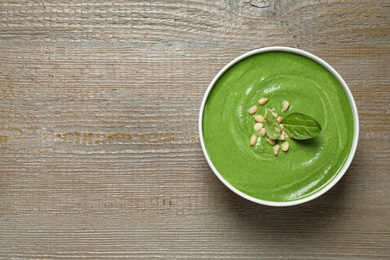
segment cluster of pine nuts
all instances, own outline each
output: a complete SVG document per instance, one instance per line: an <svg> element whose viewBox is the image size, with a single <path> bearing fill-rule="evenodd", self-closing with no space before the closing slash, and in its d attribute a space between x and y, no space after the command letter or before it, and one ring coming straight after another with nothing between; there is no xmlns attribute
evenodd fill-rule
<svg viewBox="0 0 390 260"><path fill-rule="evenodd" d="M279 137L275 141L267 137L266 129L264 126L266 115L254 114L258 111L259 107L256 105L250 108L248 112L252 115L256 123L254 125L253 130L257 133L262 137L266 137L266 141L269 145L273 146L273 152L276 157L281 149L284 153L288 151L290 145L286 138L288 134L284 129L282 122L283 121L283 117L274 112L272 112L273 115L277 120L280 125L281 132ZM256 144L259 138L256 134L253 134L250 139L250 145L253 146ZM290 105L289 101L283 101L282 106L282 110L283 112L287 111ZM258 104L261 106L265 105L269 99L264 97L258 100ZM278 141L285 141L280 145Z"/></svg>

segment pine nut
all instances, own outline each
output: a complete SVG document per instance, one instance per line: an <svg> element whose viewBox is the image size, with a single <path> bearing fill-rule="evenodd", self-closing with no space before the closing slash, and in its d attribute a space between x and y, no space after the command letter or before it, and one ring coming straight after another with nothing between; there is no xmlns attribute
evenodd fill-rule
<svg viewBox="0 0 390 260"><path fill-rule="evenodd" d="M272 112L272 113L276 119L278 116L278 114L276 112Z"/></svg>
<svg viewBox="0 0 390 260"><path fill-rule="evenodd" d="M282 132L284 129L284 125L282 124L280 124L280 128Z"/></svg>
<svg viewBox="0 0 390 260"><path fill-rule="evenodd" d="M279 152L280 148L280 145L276 144L278 145L274 145L273 148L274 155L277 156Z"/></svg>
<svg viewBox="0 0 390 260"><path fill-rule="evenodd" d="M254 126L254 130L257 132L261 130L263 128L263 124L261 123L256 123Z"/></svg>
<svg viewBox="0 0 390 260"><path fill-rule="evenodd" d="M250 139L250 145L253 146L256 144L258 137L256 135L252 135Z"/></svg>
<svg viewBox="0 0 390 260"><path fill-rule="evenodd" d="M281 116L277 116L277 119L278 123L281 123L283 119L283 117Z"/></svg>
<svg viewBox="0 0 390 260"><path fill-rule="evenodd" d="M264 116L260 115L255 115L254 117L255 121L260 122L258 123L263 123L265 121Z"/></svg>
<svg viewBox="0 0 390 260"><path fill-rule="evenodd" d="M269 98L260 98L258 101L259 105L263 105L267 103L268 99Z"/></svg>
<svg viewBox="0 0 390 260"><path fill-rule="evenodd" d="M250 108L248 112L250 113L248 114L253 114L257 112L258 111L258 107L256 106L254 106Z"/></svg>
<svg viewBox="0 0 390 260"><path fill-rule="evenodd" d="M283 112L287 111L290 105L290 103L289 102L285 100L284 102L283 100L282 107L282 111L285 111Z"/></svg>
<svg viewBox="0 0 390 260"><path fill-rule="evenodd" d="M281 150L285 152L289 150L289 141L288 143L287 141L283 143L281 147L283 149Z"/></svg>
<svg viewBox="0 0 390 260"><path fill-rule="evenodd" d="M266 128L262 128L259 132L259 133L263 138L266 134Z"/></svg>
<svg viewBox="0 0 390 260"><path fill-rule="evenodd" d="M268 138L266 140L268 144L273 145L271 146L275 145L275 141Z"/></svg>
<svg viewBox="0 0 390 260"><path fill-rule="evenodd" d="M281 141L285 140L285 136L282 132L279 137L278 136L277 140L281 140Z"/></svg>

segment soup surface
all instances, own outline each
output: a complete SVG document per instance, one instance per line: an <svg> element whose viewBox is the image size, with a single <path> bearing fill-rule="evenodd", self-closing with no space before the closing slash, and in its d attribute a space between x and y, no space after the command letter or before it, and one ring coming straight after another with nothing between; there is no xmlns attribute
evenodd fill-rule
<svg viewBox="0 0 390 260"><path fill-rule="evenodd" d="M207 98L203 116L202 128L205 147L212 163L222 177L234 187L242 192L255 198L269 201L282 202L296 200L310 195L321 189L335 177L346 162L352 146L354 131L353 113L347 94L341 84L328 70L318 63L306 57L288 52L271 51L254 55L244 59L235 64L222 74L211 90ZM262 97L270 98L264 106L260 106L256 114L264 115L265 109L268 108L284 117L294 112L302 113L311 116L320 123L322 129L320 134L315 138L303 141L288 139L291 145L287 152L280 152L277 157L273 153L272 146L266 142L265 137L261 137L254 146L250 146L250 136L255 133L253 128L255 121L248 111ZM282 112L282 104L284 100L290 101L290 107L286 112Z"/></svg>

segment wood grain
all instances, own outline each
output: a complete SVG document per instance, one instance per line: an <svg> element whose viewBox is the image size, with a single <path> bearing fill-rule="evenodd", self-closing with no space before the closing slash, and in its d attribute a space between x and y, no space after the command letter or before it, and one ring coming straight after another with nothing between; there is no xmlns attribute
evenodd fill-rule
<svg viewBox="0 0 390 260"><path fill-rule="evenodd" d="M0 8L0 258L5 259L198 258L276 259L390 259L390 223L389 174L390 160L389 120L390 24L390 1L358 0L309 1L261 0L208 1L204 0L126 1L93 0L89 1L23 1L1 0ZM252 49L274 45L282 45L301 48L319 56L335 67L347 82L355 98L359 113L361 130L358 150L350 168L341 181L325 195L309 203L290 208L274 208L257 205L240 198L225 188L210 170L200 148L197 126L200 103L209 82L224 65L237 56Z"/></svg>

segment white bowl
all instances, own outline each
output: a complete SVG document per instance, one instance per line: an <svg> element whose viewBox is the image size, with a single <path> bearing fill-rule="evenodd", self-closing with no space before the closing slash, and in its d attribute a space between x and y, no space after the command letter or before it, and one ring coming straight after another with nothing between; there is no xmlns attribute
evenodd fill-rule
<svg viewBox="0 0 390 260"><path fill-rule="evenodd" d="M336 70L323 60L316 56L308 52L295 48L275 46L277 47L266 47L250 51L236 58L223 67L213 79L209 85L206 91L201 104L199 116L199 129L200 141L203 152L208 163L212 170L222 183L228 187L231 190L240 196L248 200L261 204L271 206L289 206L301 204L312 200L320 196L325 193L335 185L343 176L349 167L355 154L358 142L359 130L359 123L358 114L355 102L350 90L342 77L338 74ZM346 161L341 169L333 179L324 187L319 190L315 193L304 198L291 201L283 201L281 202L264 200L253 197L239 190L228 182L218 171L214 165L207 152L203 136L203 118L205 106L210 93L218 79L232 66L242 60L250 56L271 51L278 51L294 53L304 56L318 63L328 70L340 83L348 97L352 110L354 125L354 135L350 152Z"/></svg>

